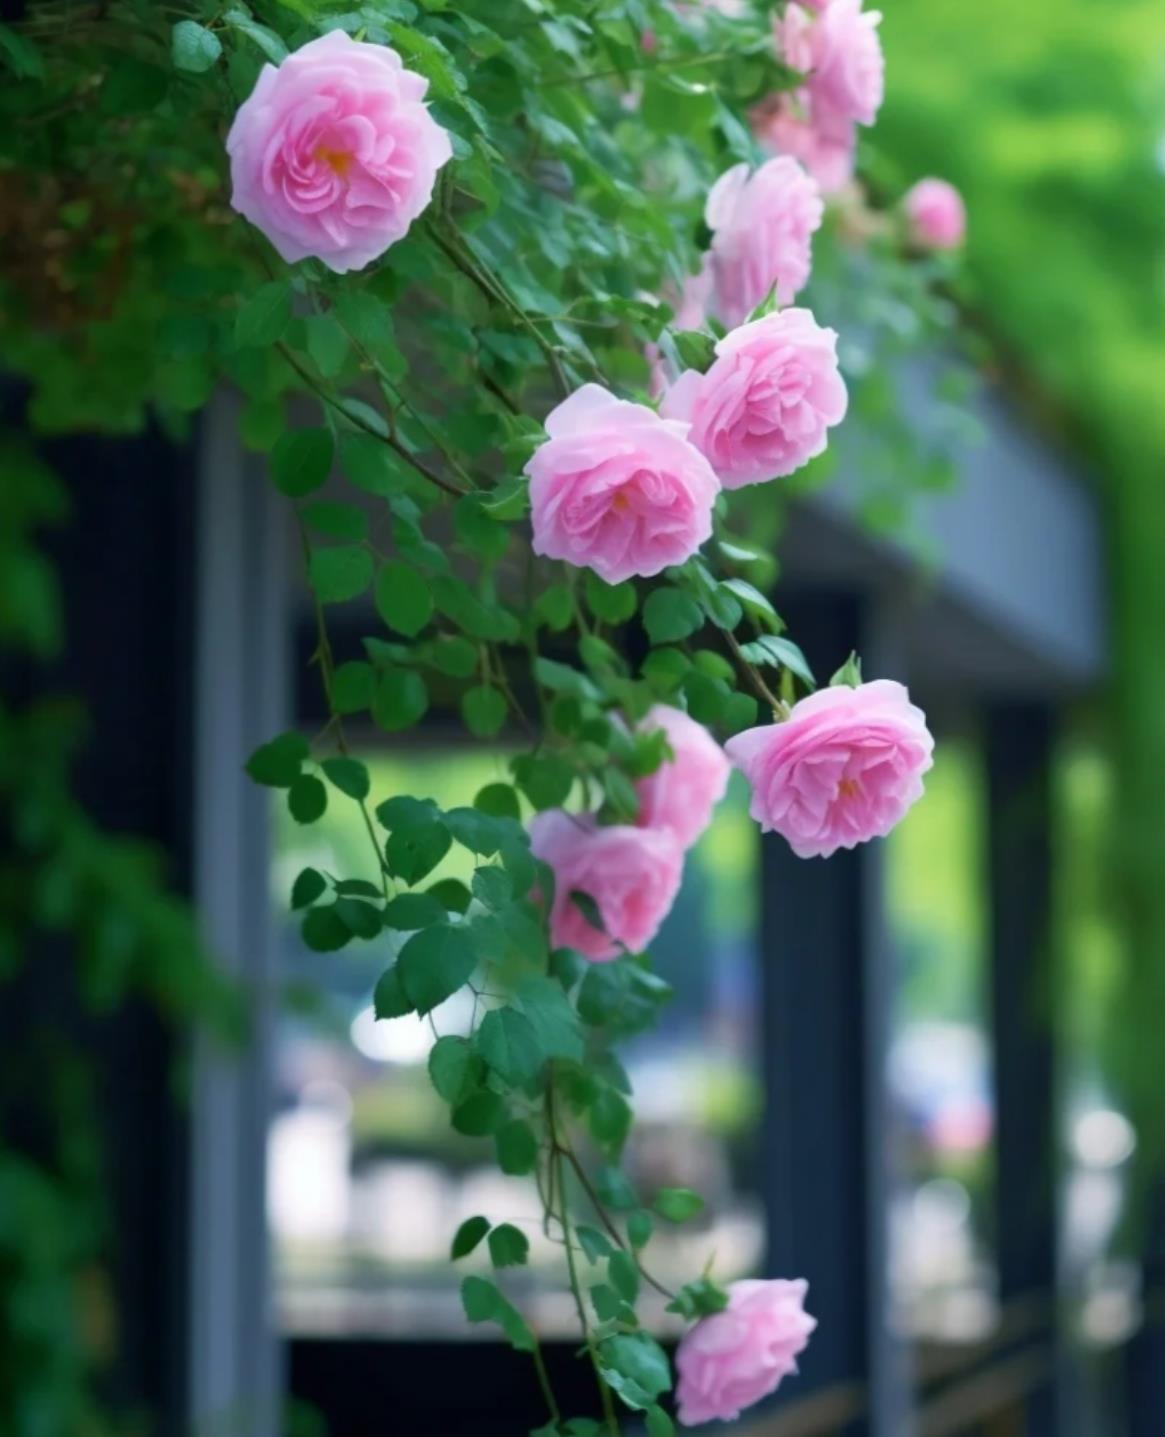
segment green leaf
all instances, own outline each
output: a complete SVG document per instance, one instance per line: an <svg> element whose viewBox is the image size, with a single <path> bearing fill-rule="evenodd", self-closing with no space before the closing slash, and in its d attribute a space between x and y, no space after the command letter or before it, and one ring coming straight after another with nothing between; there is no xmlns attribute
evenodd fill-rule
<svg viewBox="0 0 1165 1437"><path fill-rule="evenodd" d="M337 951L349 942L352 935L337 913L334 906L310 908L306 913L301 926L301 936L306 946L314 952L328 952Z"/></svg>
<svg viewBox="0 0 1165 1437"><path fill-rule="evenodd" d="M633 1305L637 1299L639 1291L639 1275L635 1260L630 1253L620 1249L613 1252L608 1260L608 1273L610 1282L615 1291L629 1304Z"/></svg>
<svg viewBox="0 0 1165 1437"><path fill-rule="evenodd" d="M451 677L466 678L473 674L479 663L479 649L468 640L459 636L442 636L434 641L425 651L426 661L439 671Z"/></svg>
<svg viewBox="0 0 1165 1437"><path fill-rule="evenodd" d="M583 1250L589 1262L593 1264L610 1256L614 1249L608 1238L600 1231L587 1225L577 1225L576 1230L576 1235Z"/></svg>
<svg viewBox="0 0 1165 1437"><path fill-rule="evenodd" d="M406 1015L414 1010L414 1006L405 991L397 968L394 966L381 975L374 989L374 1011L376 1019L390 1019Z"/></svg>
<svg viewBox="0 0 1165 1437"><path fill-rule="evenodd" d="M512 881L502 867L484 866L475 870L471 883L473 895L490 910L500 910L510 903L513 897Z"/></svg>
<svg viewBox="0 0 1165 1437"><path fill-rule="evenodd" d="M322 762L323 771L331 783L348 796L358 801L367 798L371 787L369 774L366 764L346 756L326 759Z"/></svg>
<svg viewBox="0 0 1165 1437"><path fill-rule="evenodd" d="M322 781L313 775L301 774L292 784L288 793L288 808L293 818L300 824L310 824L322 817L327 807L327 790Z"/></svg>
<svg viewBox="0 0 1165 1437"><path fill-rule="evenodd" d="M505 1081L512 1084L521 1084L532 1078L538 1071L547 1056L540 1043L534 1026L523 1014L512 1008L497 1008L486 1014L475 1036L476 1049L489 1066Z"/></svg>
<svg viewBox="0 0 1165 1437"><path fill-rule="evenodd" d="M504 1124L495 1135L498 1164L504 1174L516 1176L522 1176L533 1172L537 1162L538 1141L530 1125L522 1119L514 1119Z"/></svg>
<svg viewBox="0 0 1165 1437"><path fill-rule="evenodd" d="M624 1322L632 1326L635 1320L634 1311L626 1301L608 1284L596 1284L590 1291L590 1296L596 1312L600 1320L605 1323Z"/></svg>
<svg viewBox="0 0 1165 1437"><path fill-rule="evenodd" d="M493 738L504 725L507 713L506 701L500 690L488 685L478 685L468 690L463 696L461 702L461 713L466 726L473 735L480 738Z"/></svg>
<svg viewBox="0 0 1165 1437"><path fill-rule="evenodd" d="M177 69L193 73L202 73L212 68L222 54L222 44L212 31L192 20L182 20L175 24L171 33L171 53L174 64Z"/></svg>
<svg viewBox="0 0 1165 1437"><path fill-rule="evenodd" d="M607 1167L600 1171L595 1184L601 1200L608 1206L618 1211L626 1211L636 1208L639 1204L634 1189L625 1174L619 1168Z"/></svg>
<svg viewBox="0 0 1165 1437"><path fill-rule="evenodd" d="M281 338L291 318L291 290L288 281L273 281L262 285L246 300L238 312L235 323L235 344L240 347L267 347L275 345Z"/></svg>
<svg viewBox="0 0 1165 1437"><path fill-rule="evenodd" d="M391 873L411 885L416 884L435 868L451 847L452 839L448 829L441 823L436 822L391 835L386 846L386 860Z"/></svg>
<svg viewBox="0 0 1165 1437"><path fill-rule="evenodd" d="M433 1087L441 1098L452 1105L459 1103L479 1086L483 1070L480 1062L473 1053L468 1039L447 1034L438 1039L430 1051L428 1062L428 1071Z"/></svg>
<svg viewBox="0 0 1165 1437"><path fill-rule="evenodd" d="M378 906L358 898L342 896L337 899L336 908L337 915L354 936L366 939L377 937L382 929L382 912Z"/></svg>
<svg viewBox="0 0 1165 1437"><path fill-rule="evenodd" d="M755 641L742 645L741 652L744 658L752 664L787 668L809 687L814 688L816 683L812 670L798 645L782 635L765 634Z"/></svg>
<svg viewBox="0 0 1165 1437"><path fill-rule="evenodd" d="M278 439L270 455L271 476L276 488L287 497L297 498L309 494L324 484L331 469L334 447L331 433L325 428L308 428L284 432Z"/></svg>
<svg viewBox="0 0 1165 1437"><path fill-rule="evenodd" d="M561 806L569 795L574 783L574 772L565 760L550 754L534 755L526 754L515 758L510 764L518 785L537 811Z"/></svg>
<svg viewBox="0 0 1165 1437"><path fill-rule="evenodd" d="M383 919L385 926L399 931L414 932L445 920L447 910L439 900L430 893L400 894L391 900L384 910Z"/></svg>
<svg viewBox="0 0 1165 1437"><path fill-rule="evenodd" d="M291 909L296 910L308 907L324 894L327 888L327 883L324 877L315 869L308 867L300 871L293 884L291 894Z"/></svg>
<svg viewBox="0 0 1165 1437"><path fill-rule="evenodd" d="M492 1229L487 1237L491 1260L495 1269L525 1264L529 1253L529 1242L525 1234L519 1229L511 1224L503 1223Z"/></svg>
<svg viewBox="0 0 1165 1437"><path fill-rule="evenodd" d="M588 569L585 575L585 589L588 606L596 617L606 622L619 623L631 618L637 606L637 597L634 585L628 581L610 586Z"/></svg>
<svg viewBox="0 0 1165 1437"><path fill-rule="evenodd" d="M777 627L781 627L781 621L770 600L752 584L740 578L730 578L721 582L719 589L729 591L739 602L744 610L773 623Z"/></svg>
<svg viewBox="0 0 1165 1437"><path fill-rule="evenodd" d="M471 1094L456 1107L452 1114L452 1124L455 1130L467 1136L481 1137L496 1132L505 1117L505 1106L499 1095L487 1090L483 1090Z"/></svg>
<svg viewBox="0 0 1165 1437"><path fill-rule="evenodd" d="M272 63L278 66L288 55L287 47L274 31L254 21L244 8L234 7L225 11L224 20L249 37Z"/></svg>
<svg viewBox="0 0 1165 1437"><path fill-rule="evenodd" d="M265 786L280 788L290 788L300 774L302 762L310 756L310 747L303 735L289 730L256 749L245 765L246 771L253 781Z"/></svg>
<svg viewBox="0 0 1165 1437"><path fill-rule="evenodd" d="M496 1316L504 1299L494 1283L481 1277L471 1276L463 1280L460 1288L462 1303L467 1319L472 1323L490 1320Z"/></svg>
<svg viewBox="0 0 1165 1437"><path fill-rule="evenodd" d="M658 1406L654 1406L647 1409L645 1413L647 1437L675 1437L676 1430L672 1420L665 1410Z"/></svg>
<svg viewBox="0 0 1165 1437"><path fill-rule="evenodd" d="M377 610L386 625L412 638L427 624L433 613L433 599L429 585L410 565L398 560L392 560L383 564L376 577L375 598Z"/></svg>
<svg viewBox="0 0 1165 1437"><path fill-rule="evenodd" d="M476 967L476 954L471 937L465 929L446 925L438 925L423 930L410 937L402 948L397 961L405 991L419 1012L423 1015L439 1005L466 983Z"/></svg>
<svg viewBox="0 0 1165 1437"><path fill-rule="evenodd" d="M647 1410L656 1405L656 1399L672 1386L670 1367L666 1354L657 1342L644 1332L609 1336L598 1346L600 1365L605 1379L629 1407L639 1410Z"/></svg>
<svg viewBox="0 0 1165 1437"><path fill-rule="evenodd" d="M569 625L573 617L573 602L570 590L566 585L559 584L548 587L536 600L534 608L535 616L538 622L554 631L561 631Z"/></svg>
<svg viewBox="0 0 1165 1437"><path fill-rule="evenodd" d="M426 891L426 895L435 898L447 911L463 914L467 911L471 900L470 891L459 879L447 878L435 883Z"/></svg>
<svg viewBox="0 0 1165 1437"><path fill-rule="evenodd" d="M690 1219L700 1213L705 1206L704 1199L692 1190L684 1188L663 1188L658 1191L653 1202L654 1210L667 1221L681 1223Z"/></svg>
<svg viewBox="0 0 1165 1437"><path fill-rule="evenodd" d="M471 494L459 499L454 509L454 524L458 537L469 550L486 561L495 561L503 556L509 543L510 531L484 509L481 495Z"/></svg>
<svg viewBox="0 0 1165 1437"><path fill-rule="evenodd" d="M362 543L367 541L369 533L368 515L365 510L353 504L329 501L319 501L302 507L301 514L304 523L314 530L336 540L352 543Z"/></svg>
<svg viewBox="0 0 1165 1437"><path fill-rule="evenodd" d="M855 689L861 686L862 682L861 661L855 650L851 652L846 661L831 677L829 681L829 686L847 686Z"/></svg>
<svg viewBox="0 0 1165 1437"><path fill-rule="evenodd" d="M429 702L427 686L422 676L412 669L387 669L380 677L373 697L372 716L378 726L388 732L401 731L420 721L427 710Z"/></svg>
<svg viewBox="0 0 1165 1437"><path fill-rule="evenodd" d="M340 443L340 464L343 473L357 488L382 498L389 498L402 492L409 484L408 474L401 469L401 463L383 441L362 432L352 433L343 434Z"/></svg>
<svg viewBox="0 0 1165 1437"><path fill-rule="evenodd" d="M474 807L491 816L520 820L521 814L520 803L516 792L510 785L498 782L486 785L475 796Z"/></svg>
<svg viewBox="0 0 1165 1437"><path fill-rule="evenodd" d="M627 1228L628 1238L633 1248L640 1249L647 1245L653 1235L654 1223L651 1215L646 1209L638 1209L627 1218Z"/></svg>
<svg viewBox="0 0 1165 1437"><path fill-rule="evenodd" d="M372 701L375 681L375 673L371 665L362 661L350 661L340 665L333 673L331 687L332 704L338 713L345 715L360 712L370 707Z"/></svg>
<svg viewBox="0 0 1165 1437"><path fill-rule="evenodd" d="M687 637L702 628L704 616L700 606L692 596L676 588L664 587L653 590L649 595L644 606L643 621L652 643L670 643Z"/></svg>
<svg viewBox="0 0 1165 1437"><path fill-rule="evenodd" d="M369 552L362 547L347 545L312 550L309 562L309 575L312 586L322 603L346 602L362 594L369 587L373 572L373 560Z"/></svg>
<svg viewBox="0 0 1165 1437"><path fill-rule="evenodd" d="M40 51L26 36L4 24L0 24L0 56L6 59L12 71L19 78L44 79L44 64Z"/></svg>
<svg viewBox="0 0 1165 1437"><path fill-rule="evenodd" d="M668 1305L666 1310L680 1315L690 1320L724 1310L728 1305L730 1294L710 1278L705 1276L683 1286Z"/></svg>
<svg viewBox="0 0 1165 1437"><path fill-rule="evenodd" d="M464 1220L457 1230L451 1245L451 1260L457 1260L471 1253L480 1243L489 1231L491 1223L483 1216L477 1215Z"/></svg>
<svg viewBox="0 0 1165 1437"><path fill-rule="evenodd" d="M579 1018L560 985L552 979L539 975L527 975L518 981L514 1001L536 1031L540 1048L548 1056L579 1062L583 1057L584 1041Z"/></svg>
<svg viewBox="0 0 1165 1437"><path fill-rule="evenodd" d="M331 314L314 314L304 317L307 351L320 374L326 379L335 377L342 370L349 352L349 338Z"/></svg>

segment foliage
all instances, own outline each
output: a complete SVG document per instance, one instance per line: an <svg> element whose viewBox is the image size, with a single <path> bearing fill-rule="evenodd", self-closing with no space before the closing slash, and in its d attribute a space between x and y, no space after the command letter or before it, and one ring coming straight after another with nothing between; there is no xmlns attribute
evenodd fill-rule
<svg viewBox="0 0 1165 1437"><path fill-rule="evenodd" d="M707 245L702 206L713 180L734 162L761 158L742 116L750 105L796 80L773 57L768 3L735 14L654 0L595 5L592 0L375 0L347 9L318 0L190 1L165 11L141 0L92 7L48 0L0 38L16 83L4 87L2 197L19 238L0 293L10 366L32 380L31 420L41 428L137 429L151 412L178 436L224 380L242 392L241 442L267 456L271 482L295 509L318 629L314 658L331 716L322 735L275 735L250 757L250 778L282 794L293 821L308 826L354 804L376 877L304 869L288 895L307 947L325 955L371 943L395 956L374 987L378 1018L427 1015L438 1033L429 1075L456 1131L494 1146L501 1169L538 1182L548 1230L560 1243L607 1430L617 1432L616 1398L667 1433L668 1360L636 1316L655 1223L692 1220L702 1201L682 1188L640 1193L620 1165L634 1113L614 1043L650 1025L670 991L642 953L593 966L549 943L545 915L554 875L533 857L523 818L577 799L604 820L635 820L636 786L667 754L631 726L661 700L728 736L813 687L813 673L768 597L773 496L718 500L715 542L656 581L617 584L534 558L524 531L529 501L521 468L544 436L540 416L579 385L594 379L630 397L647 398L647 347L706 356L712 336L674 332L672 306ZM228 208L223 136L261 68L332 26L395 48L428 82L433 117L453 135L454 154L427 212L378 265L340 278L314 260L287 267ZM897 458L912 447L873 355L909 314L912 343L951 318L931 293L934 267L904 263L890 239L853 252L840 240L820 268L825 321L863 297L864 346L851 346L857 397ZM457 711L471 736L524 735L505 777L451 805L373 790L368 769L349 752L345 724L355 718L393 735L414 728L432 710ZM535 1363L553 1433L601 1430L558 1411L533 1331L503 1292L505 1269L526 1261L525 1235L483 1213L454 1237L454 1258L484 1243L499 1280L467 1277L461 1291L468 1320L493 1324ZM371 627L359 646L337 653L328 627L332 609L360 602ZM690 1318L722 1308L724 1292L707 1273L667 1298ZM439 1031L435 1013L465 988L476 1000L469 1032ZM470 861L469 882L430 877L453 848ZM595 1227L576 1222L576 1203L592 1208ZM47 582L27 558L25 585Z"/></svg>
<svg viewBox="0 0 1165 1437"><path fill-rule="evenodd" d="M1165 313L1159 265L1165 242L1161 141L1165 115L1160 69L1165 17L1152 0L1131 0L1101 9L1082 0L1035 0L1019 8L994 0L972 6L901 0L887 8L884 38L896 62L874 143L873 170L888 189L932 168L954 180L965 193L971 215L964 298L1014 370L1033 414L1087 461L1099 486L1108 532L1113 599L1113 683L1105 726L1117 781L1112 810L1120 816L1107 836L1109 908L1116 907L1123 951L1117 1000L1107 1013L1107 1068L1134 1112L1147 1178L1165 1153L1165 1127L1160 1120L1155 1025L1165 985L1165 899L1159 877L1165 864L1165 725L1165 657L1155 635L1155 617L1165 605L1165 509L1159 481L1165 459L1165 423L1159 401L1165 370L1160 339ZM1076 913L1075 927L1096 921L1087 913Z"/></svg>

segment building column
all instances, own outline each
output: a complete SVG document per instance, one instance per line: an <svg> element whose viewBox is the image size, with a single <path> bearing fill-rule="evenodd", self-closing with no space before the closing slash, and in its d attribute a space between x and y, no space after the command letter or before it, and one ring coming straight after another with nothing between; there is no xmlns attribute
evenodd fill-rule
<svg viewBox="0 0 1165 1437"><path fill-rule="evenodd" d="M824 1407L840 1432L907 1437L911 1429L902 1350L891 1331L887 1255L891 1123L886 1108L885 1064L891 992L890 953L885 921L881 845L874 843L822 859L799 860L779 835L762 839L763 1068L767 1107L763 1138L769 1275L809 1279L808 1309L820 1323L800 1364L801 1376L782 1390L782 1404L831 1391L837 1399ZM874 602L851 595L829 593L777 603L791 630L823 683L854 648L864 655L870 675L898 676Z"/></svg>
<svg viewBox="0 0 1165 1437"><path fill-rule="evenodd" d="M1052 991L1052 823L1051 764L1054 725L1049 707L1036 701L991 705L986 714L985 744L988 794L987 867L990 901L991 1008L994 1039L995 1136L996 1155L995 1230L1000 1302L1005 1306L1022 1298L1046 1305L1049 1336L1054 1339L1057 1251L1058 1121ZM1057 1432L1054 1382L1028 1400L1028 1437Z"/></svg>

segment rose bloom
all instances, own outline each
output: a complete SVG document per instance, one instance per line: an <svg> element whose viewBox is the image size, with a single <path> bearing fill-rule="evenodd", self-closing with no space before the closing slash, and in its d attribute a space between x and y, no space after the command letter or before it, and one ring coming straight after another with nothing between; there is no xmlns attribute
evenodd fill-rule
<svg viewBox="0 0 1165 1437"><path fill-rule="evenodd" d="M673 754L654 773L637 781L636 790L640 805L637 822L640 827L666 829L672 833L683 849L687 849L697 840L710 823L714 809L725 794L732 767L723 750L706 728L678 709L664 705L655 705L638 725L640 732L664 731Z"/></svg>
<svg viewBox="0 0 1165 1437"><path fill-rule="evenodd" d="M553 410L544 423L549 436L524 468L529 477L534 552L591 568L610 584L635 576L651 576L690 557L710 535L712 507L720 486L705 457L686 440L687 424L665 420L645 406L619 400L600 386L588 383Z"/></svg>
<svg viewBox="0 0 1165 1437"><path fill-rule="evenodd" d="M964 242L966 227L966 212L963 200L958 190L948 182L937 178L926 178L915 184L904 197L903 204L911 239L920 248L937 250L958 248Z"/></svg>
<svg viewBox="0 0 1165 1437"><path fill-rule="evenodd" d="M748 1279L730 1284L728 1306L722 1311L701 1318L681 1340L676 1355L678 1416L682 1425L693 1426L714 1420L729 1421L776 1390L783 1378L797 1371L796 1357L804 1350L817 1322L802 1308L808 1284L803 1280L768 1280Z"/></svg>
<svg viewBox="0 0 1165 1437"><path fill-rule="evenodd" d="M835 115L867 126L873 124L884 97L884 58L877 28L881 18L880 11L862 12L861 0L829 0L812 26L812 62L808 85L813 104L823 106Z"/></svg>
<svg viewBox="0 0 1165 1437"><path fill-rule="evenodd" d="M676 898L682 876L683 851L671 831L622 825L599 827L591 815L570 815L562 810L549 810L535 815L529 826L532 853L551 867L555 877L555 894L550 916L551 945L570 948L595 962L611 961L625 951L640 952L649 945ZM593 926L570 896L573 890L588 894L597 904L605 932Z"/></svg>
<svg viewBox="0 0 1165 1437"><path fill-rule="evenodd" d="M825 105L812 105L807 92L803 90L791 94L779 94L753 107L749 116L754 135L763 146L772 153L788 155L798 160L817 183L823 195L835 195L848 184L854 173L856 140L854 123L835 114Z"/></svg>
<svg viewBox="0 0 1165 1437"><path fill-rule="evenodd" d="M823 205L817 184L791 156L772 157L750 175L746 164L737 165L720 177L708 195L705 213L706 224L714 231L710 254L715 290L714 308L727 327L743 322L776 285L777 302L788 305L808 279L811 266L811 237L822 221Z"/></svg>
<svg viewBox="0 0 1165 1437"><path fill-rule="evenodd" d="M363 268L402 237L430 201L438 170L452 157L450 139L422 102L429 81L404 67L400 56L390 47L356 41L335 29L287 57L278 68L265 64L250 97L239 107L227 139L233 183L232 206L264 233L284 260L292 263L312 255L337 272Z"/></svg>
<svg viewBox="0 0 1165 1437"><path fill-rule="evenodd" d="M753 787L750 812L764 830L781 832L799 857L823 856L888 833L923 793L922 775L932 767L933 740L921 710L910 703L906 688L895 681L879 680L852 688L843 684L822 689L795 703L788 720L747 730L728 740L725 750Z"/></svg>
<svg viewBox="0 0 1165 1437"><path fill-rule="evenodd" d="M664 397L661 414L690 422L689 439L708 459L725 489L789 475L826 448L828 428L840 422L847 409L847 391L838 369L835 330L819 327L809 309L792 308L775 312L733 330L715 345L716 359L706 374L687 370Z"/></svg>

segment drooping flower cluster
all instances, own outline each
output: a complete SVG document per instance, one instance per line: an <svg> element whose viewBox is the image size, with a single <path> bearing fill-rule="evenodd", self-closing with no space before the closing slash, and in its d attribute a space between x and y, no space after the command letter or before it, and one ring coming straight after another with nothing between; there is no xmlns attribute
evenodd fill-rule
<svg viewBox="0 0 1165 1437"><path fill-rule="evenodd" d="M872 126L884 94L884 58L877 30L881 17L878 11L862 11L862 0L822 0L810 5L791 3L773 20L774 40L778 58L805 77L799 89L762 103L752 114L756 135L775 152L799 158L827 194L842 188L853 175L857 125Z"/></svg>
<svg viewBox="0 0 1165 1437"><path fill-rule="evenodd" d="M872 124L883 97L884 69L876 12L862 11L862 0L803 0L787 4L773 22L777 53L804 80L753 112L754 127L776 153L756 169L736 164L712 185L704 208L710 247L678 300L675 329L701 329L709 318L725 327L708 368L667 375L659 349L651 352L659 409L620 399L596 383L579 387L546 416L546 439L527 461L533 553L591 570L611 585L684 565L709 538L719 492L789 475L823 451L849 400L837 360L837 336L804 308L788 308L811 276L813 236L823 222L823 194L843 188L853 176L856 126ZM597 812L541 811L528 825L532 852L553 874L553 896L545 894L551 943L601 964L650 945L680 892L685 854L707 827L735 764L752 788L750 812L765 832L778 831L800 857L824 856L886 834L920 796L934 747L924 716L897 682L823 688L787 708L773 697L774 722L739 733L722 748L707 730L679 709L657 705L640 722L639 731L664 734L667 755L655 771L635 782L636 821L607 824ZM389 47L356 41L337 29L263 71L228 134L234 204L290 263L313 256L336 272L363 268L403 237L432 198L438 172L452 156L451 139L423 104L428 84ZM805 1282L776 1280L733 1283L726 1308L698 1320L677 1351L679 1417L685 1425L732 1418L770 1393L792 1372L816 1322L804 1312ZM917 249L950 249L963 242L966 212L953 186L928 178L906 194L900 213L909 242Z"/></svg>
<svg viewBox="0 0 1165 1437"><path fill-rule="evenodd" d="M592 814L574 815L558 809L538 814L530 823L531 851L554 871L555 891L550 913L551 942L557 947L569 947L595 962L610 961L624 952L640 952L650 944L674 903L682 876L684 854L706 829L728 783L730 765L724 753L706 729L680 710L657 704L638 726L645 733L663 730L671 753L654 773L637 782L639 809L636 824L599 826ZM575 897L579 893L594 903L602 926L598 928Z"/></svg>

